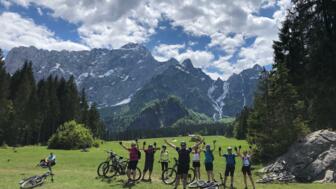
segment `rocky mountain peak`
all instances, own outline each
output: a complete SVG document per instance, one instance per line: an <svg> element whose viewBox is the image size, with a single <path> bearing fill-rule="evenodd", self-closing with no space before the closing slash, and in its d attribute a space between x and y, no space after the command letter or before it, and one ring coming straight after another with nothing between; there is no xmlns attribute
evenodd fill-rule
<svg viewBox="0 0 336 189"><path fill-rule="evenodd" d="M147 51L147 48L141 44L135 43L128 43L124 45L119 49L130 50L143 50Z"/></svg>
<svg viewBox="0 0 336 189"><path fill-rule="evenodd" d="M258 64L255 64L252 69L254 70L261 71L263 70L263 67Z"/></svg>
<svg viewBox="0 0 336 189"><path fill-rule="evenodd" d="M185 59L182 63L183 66L188 69L194 69L194 67L190 59Z"/></svg>

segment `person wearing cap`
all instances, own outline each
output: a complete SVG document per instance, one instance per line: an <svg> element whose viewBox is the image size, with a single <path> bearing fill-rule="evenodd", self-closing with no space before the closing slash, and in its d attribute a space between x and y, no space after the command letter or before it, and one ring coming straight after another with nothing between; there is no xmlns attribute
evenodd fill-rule
<svg viewBox="0 0 336 189"><path fill-rule="evenodd" d="M187 186L187 176L190 164L190 154L194 148L198 147L201 143L202 144L204 139L203 139L197 143L192 147L191 148L187 148L186 142L181 142L181 147L177 147L173 144L165 140L165 143L176 150L178 153L178 159L177 176L175 184L175 189L178 187L180 180L182 177L183 188L185 189Z"/></svg>
<svg viewBox="0 0 336 189"><path fill-rule="evenodd" d="M139 155L140 153L139 149L138 142L139 141L135 140L136 141L131 143L131 148L127 148L122 142L119 142L119 143L123 148L129 152L129 160L127 170L128 184L132 183L132 180L135 180L136 174L136 170L138 162L139 158L140 159Z"/></svg>
<svg viewBox="0 0 336 189"><path fill-rule="evenodd" d="M162 172L168 169L169 159L169 153L167 149L166 145L162 145L162 149L160 153L160 158L161 168Z"/></svg>
<svg viewBox="0 0 336 189"><path fill-rule="evenodd" d="M152 144L149 144L147 149L145 149L146 142L144 140L143 144L143 148L142 148L145 153L145 163L143 173L142 180L146 180L144 179L147 172L148 170L149 172L149 176L148 181L151 181L151 177L153 169L154 160L154 156L156 151L160 149L158 148L156 148L156 143L154 143L154 147Z"/></svg>
<svg viewBox="0 0 336 189"><path fill-rule="evenodd" d="M234 180L235 165L236 161L235 162L236 154L232 153L232 147L228 147L227 150L228 153L226 154L222 154L221 149L220 147L219 150L219 155L220 157L224 157L226 160L226 165L224 181L224 189L226 186L226 181L228 176L232 177L231 178L231 183L230 187L233 188ZM238 150L235 147L236 151Z"/></svg>
<svg viewBox="0 0 336 189"><path fill-rule="evenodd" d="M239 146L237 153L238 156L242 159L243 163L242 170L244 177L244 179L245 189L247 189L247 178L246 176L247 174L251 182L253 189L255 189L255 185L252 177L251 168L251 162L252 150L252 146L249 147L249 151L245 150L244 150L242 155L241 153L241 146Z"/></svg>
<svg viewBox="0 0 336 189"><path fill-rule="evenodd" d="M213 171L213 165L214 157L213 152L215 149L216 140L214 140L213 143L213 148L212 150L210 144L206 144L205 149L203 150L205 157L204 163L208 178L208 183L213 182L215 182Z"/></svg>

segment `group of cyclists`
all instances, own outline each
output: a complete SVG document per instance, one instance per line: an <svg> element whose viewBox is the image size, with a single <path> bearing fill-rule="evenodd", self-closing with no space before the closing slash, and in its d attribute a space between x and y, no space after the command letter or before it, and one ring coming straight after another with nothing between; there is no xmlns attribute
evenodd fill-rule
<svg viewBox="0 0 336 189"><path fill-rule="evenodd" d="M146 173L149 172L148 181L151 181L151 179L154 163L154 156L157 151L160 151L160 156L161 170L164 171L168 169L169 157L169 153L166 146L172 147L178 154L177 176L174 187L177 188L182 180L183 189L187 188L187 177L191 162L192 160L192 165L195 171L196 181L194 182L199 182L201 179L200 169L201 165L201 153L204 153L204 165L207 175L208 183L214 183L216 182L213 171L214 168L213 163L215 159L214 156L216 141L213 141L213 147L209 144L205 144L204 139L200 139L193 147L187 147L186 142L181 142L179 147L168 141L164 140L166 144L159 148L156 143L150 144L146 147L146 142L143 142L142 149L139 148L138 141L132 142L130 147L126 147L122 142L119 142L121 146L129 152L129 161L127 169L128 183L132 183L135 177L137 165L141 155L141 150L145 153L145 162L143 172L142 180L145 180ZM236 161L236 157L239 157L242 161L242 172L244 176L244 180L245 188L247 188L247 177L248 177L254 189L255 187L251 172L251 156L252 154L251 149L241 152L241 146L237 147L234 147L235 152L234 154L232 146L227 148L227 153L223 153L220 147L218 155L226 160L226 165L224 177L224 189L226 185L227 178L230 177L230 188L233 188L234 182L234 177ZM204 147L200 147L202 143Z"/></svg>

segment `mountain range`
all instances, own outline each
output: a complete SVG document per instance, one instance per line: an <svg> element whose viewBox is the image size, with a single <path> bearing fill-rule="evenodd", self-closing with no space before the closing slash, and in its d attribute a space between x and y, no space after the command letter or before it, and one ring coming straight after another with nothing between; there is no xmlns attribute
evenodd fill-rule
<svg viewBox="0 0 336 189"><path fill-rule="evenodd" d="M257 65L238 74L234 74L224 81L220 79L213 80L199 68L195 68L189 58L180 63L174 58L164 62L157 61L152 55L149 50L140 44L130 43L118 49L94 49L87 51L53 51L38 49L34 47L20 47L14 48L8 52L5 61L7 71L12 74L22 66L25 61L31 61L33 65L34 74L37 80L48 77L51 74L55 76L68 78L73 75L79 89L84 88L90 102L95 102L100 109L104 112L128 111L135 113L141 111L148 102L155 100L164 100L169 96L173 95L181 99L182 103L189 109L196 112L202 113L217 120L227 116L235 116L245 106L251 106L253 98L259 79L259 75L262 70L261 66ZM108 114L102 117L108 117Z"/></svg>

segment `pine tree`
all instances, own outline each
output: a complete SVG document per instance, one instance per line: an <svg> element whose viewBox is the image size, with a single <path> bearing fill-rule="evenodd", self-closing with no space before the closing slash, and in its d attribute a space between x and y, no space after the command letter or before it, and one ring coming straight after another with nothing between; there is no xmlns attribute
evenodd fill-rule
<svg viewBox="0 0 336 189"><path fill-rule="evenodd" d="M81 111L80 119L80 123L82 123L86 125L88 125L89 108L88 103L86 97L85 89L83 88L81 92L80 101L80 113Z"/></svg>
<svg viewBox="0 0 336 189"><path fill-rule="evenodd" d="M5 139L10 127L10 122L11 114L13 113L13 109L11 101L9 99L10 75L6 72L3 59L2 51L0 48L0 145L4 143L6 143L6 139Z"/></svg>
<svg viewBox="0 0 336 189"><path fill-rule="evenodd" d="M242 111L239 114L236 119L234 123L234 136L238 139L246 139L247 134L247 130L248 126L247 122L250 111L251 111L250 108L246 107L244 107Z"/></svg>
<svg viewBox="0 0 336 189"><path fill-rule="evenodd" d="M103 123L102 123L100 119L100 115L97 109L97 107L95 103L90 107L90 109L88 113L88 118L87 125L89 129L90 129L93 134L94 137L99 138L103 137L104 131L105 133L105 128Z"/></svg>

